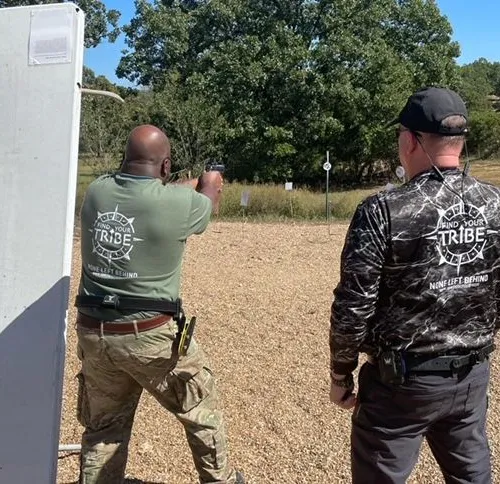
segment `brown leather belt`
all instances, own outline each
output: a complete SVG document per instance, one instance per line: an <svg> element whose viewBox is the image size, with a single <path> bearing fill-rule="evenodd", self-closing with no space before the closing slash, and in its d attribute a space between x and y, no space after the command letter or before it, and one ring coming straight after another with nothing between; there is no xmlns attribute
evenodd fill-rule
<svg viewBox="0 0 500 484"><path fill-rule="evenodd" d="M103 333L126 334L132 334L136 332L142 332L156 328L163 325L172 319L172 315L162 314L154 318L143 320L137 320L134 322L129 322L115 323L108 321L99 320L88 316L78 312L76 323L84 328L102 331Z"/></svg>

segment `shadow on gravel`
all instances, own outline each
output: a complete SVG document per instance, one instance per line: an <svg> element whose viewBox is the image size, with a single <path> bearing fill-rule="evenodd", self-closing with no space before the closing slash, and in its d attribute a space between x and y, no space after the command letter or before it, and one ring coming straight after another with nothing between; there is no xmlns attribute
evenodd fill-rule
<svg viewBox="0 0 500 484"><path fill-rule="evenodd" d="M132 478L128 478L124 480L123 484L166 484L165 482L161 482L145 481Z"/></svg>
<svg viewBox="0 0 500 484"><path fill-rule="evenodd" d="M166 482L150 481L146 481L138 479L132 478L126 478L123 482L123 484L167 484ZM77 481L72 481L70 482L66 482L62 484L79 484L79 482Z"/></svg>

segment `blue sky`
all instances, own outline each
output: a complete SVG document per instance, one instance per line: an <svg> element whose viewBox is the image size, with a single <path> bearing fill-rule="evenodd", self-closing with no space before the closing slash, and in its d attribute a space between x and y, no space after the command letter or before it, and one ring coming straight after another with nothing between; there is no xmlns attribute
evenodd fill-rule
<svg viewBox="0 0 500 484"><path fill-rule="evenodd" d="M454 30L454 39L459 42L461 49L461 55L457 61L461 64L468 63L482 57L492 61L500 61L500 30L499 26L500 12L500 0L438 0L438 4L442 13L447 16ZM85 56L85 64L99 74L104 75L113 82L118 84L129 85L127 81L116 77L115 71L122 54L122 50L126 47L123 34L114 44L104 43L93 49L87 49ZM127 23L135 13L134 0L103 0L107 7L119 10L122 14L121 23Z"/></svg>

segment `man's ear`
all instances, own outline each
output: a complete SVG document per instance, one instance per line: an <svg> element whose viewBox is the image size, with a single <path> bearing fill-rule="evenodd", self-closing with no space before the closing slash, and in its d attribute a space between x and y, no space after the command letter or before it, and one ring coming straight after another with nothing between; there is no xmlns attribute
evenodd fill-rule
<svg viewBox="0 0 500 484"><path fill-rule="evenodd" d="M164 178L168 177L170 175L171 169L171 162L170 157L166 157L162 162L161 167L161 177Z"/></svg>
<svg viewBox="0 0 500 484"><path fill-rule="evenodd" d="M408 130L406 130L401 134L402 138L402 147L404 152L408 155L413 154L418 147L419 143L417 138L415 134Z"/></svg>

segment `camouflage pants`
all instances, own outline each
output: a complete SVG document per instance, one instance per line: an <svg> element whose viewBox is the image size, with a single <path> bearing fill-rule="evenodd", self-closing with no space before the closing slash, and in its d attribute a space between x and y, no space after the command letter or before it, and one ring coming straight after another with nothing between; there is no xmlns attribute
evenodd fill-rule
<svg viewBox="0 0 500 484"><path fill-rule="evenodd" d="M78 420L85 429L82 438L81 469L80 484L121 484L124 480L130 436L136 409L143 389L152 394L164 408L173 413L183 425L201 483L234 483L234 471L229 468L227 460L226 439L222 412L218 408L215 382L205 355L193 338L187 355L176 360L171 355L176 332L176 324L172 322L150 331L128 335L109 335L77 327L78 343L78 354L82 367L78 375L79 385L77 413Z"/></svg>

